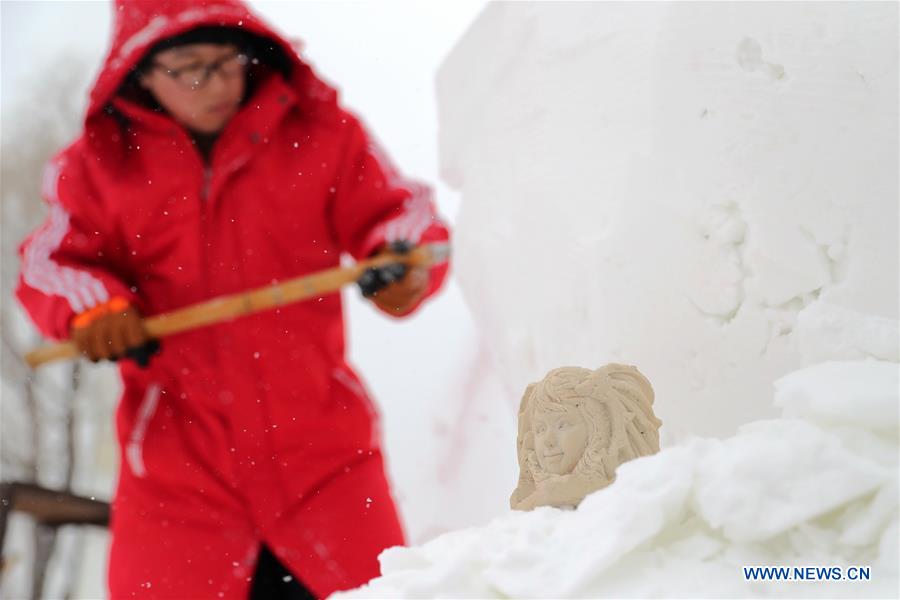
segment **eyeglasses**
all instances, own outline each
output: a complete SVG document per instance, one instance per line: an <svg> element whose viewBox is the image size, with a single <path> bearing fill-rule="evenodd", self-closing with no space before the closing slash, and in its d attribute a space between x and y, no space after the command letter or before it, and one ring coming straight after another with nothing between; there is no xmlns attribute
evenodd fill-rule
<svg viewBox="0 0 900 600"><path fill-rule="evenodd" d="M160 63L153 62L153 66L163 70L179 84L183 87L192 90L198 90L206 85L214 72L219 72L224 78L231 78L243 74L250 61L249 56L241 51L225 56L207 65L193 64L177 69L171 69Z"/></svg>

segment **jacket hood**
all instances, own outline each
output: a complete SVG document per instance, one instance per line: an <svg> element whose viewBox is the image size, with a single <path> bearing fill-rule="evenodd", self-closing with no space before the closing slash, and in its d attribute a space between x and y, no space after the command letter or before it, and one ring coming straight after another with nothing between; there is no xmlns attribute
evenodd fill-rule
<svg viewBox="0 0 900 600"><path fill-rule="evenodd" d="M113 30L110 48L90 93L90 99L85 118L89 120L103 111L113 98L130 71L136 67L149 49L162 40L202 26L219 26L240 28L251 34L270 40L281 50L294 67L290 84L297 91L300 102L320 102L335 103L337 94L335 90L315 76L312 70L299 56L296 48L278 33L250 11L246 5L237 0L114 0Z"/></svg>

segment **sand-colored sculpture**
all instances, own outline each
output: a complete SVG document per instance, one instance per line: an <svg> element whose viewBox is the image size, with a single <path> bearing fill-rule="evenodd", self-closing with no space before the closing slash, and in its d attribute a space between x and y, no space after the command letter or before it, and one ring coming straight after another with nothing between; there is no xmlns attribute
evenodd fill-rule
<svg viewBox="0 0 900 600"><path fill-rule="evenodd" d="M609 364L593 371L577 367L564 367L551 370L542 381L528 385L520 405L517 446L520 474L518 484L510 499L511 508L519 510L530 510L538 506L576 507L585 496L608 485L614 480L616 468L626 461L658 452L660 421L653 412L654 392L648 380L633 365Z"/></svg>

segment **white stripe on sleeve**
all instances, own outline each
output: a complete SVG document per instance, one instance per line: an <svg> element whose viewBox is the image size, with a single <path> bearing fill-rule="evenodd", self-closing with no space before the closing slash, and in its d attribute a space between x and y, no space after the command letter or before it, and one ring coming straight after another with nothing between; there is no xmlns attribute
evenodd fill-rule
<svg viewBox="0 0 900 600"><path fill-rule="evenodd" d="M76 314L109 300L109 294L102 282L88 272L60 265L51 259L51 255L58 249L70 230L70 216L60 202L58 196L58 187L61 163L53 160L45 169L42 182L42 192L49 206L49 214L46 222L34 235L26 247L23 256L22 276L26 284L37 290L49 295L64 296Z"/></svg>

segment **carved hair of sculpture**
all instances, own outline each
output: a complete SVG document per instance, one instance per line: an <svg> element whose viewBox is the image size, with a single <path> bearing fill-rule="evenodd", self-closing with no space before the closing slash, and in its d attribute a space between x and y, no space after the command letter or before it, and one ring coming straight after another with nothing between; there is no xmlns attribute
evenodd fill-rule
<svg viewBox="0 0 900 600"><path fill-rule="evenodd" d="M648 380L634 366L610 364L593 371L576 367L563 367L550 371L544 379L528 386L522 400L519 413L519 436L517 441L520 472L519 483L511 499L512 508L527 509L546 504L575 506L589 493L606 486L614 480L616 468L622 463L637 457L652 454L659 450L658 428L662 424L653 413L654 392ZM549 425L557 429L549 437L545 431Z"/></svg>

